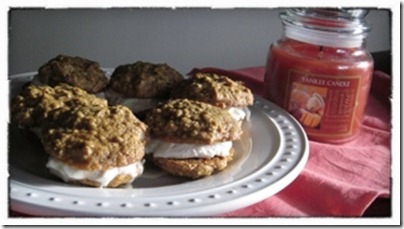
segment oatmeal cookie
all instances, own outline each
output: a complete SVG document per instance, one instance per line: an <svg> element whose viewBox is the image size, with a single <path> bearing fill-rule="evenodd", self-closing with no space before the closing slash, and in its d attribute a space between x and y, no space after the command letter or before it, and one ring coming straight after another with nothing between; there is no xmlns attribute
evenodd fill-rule
<svg viewBox="0 0 404 229"><path fill-rule="evenodd" d="M108 84L108 79L105 74L101 69L99 63L97 62L80 57L73 57L65 55L59 55L41 66L38 71L38 78L41 83L48 85L53 86L57 85L61 83L66 83L70 85L79 87L88 92L94 94L99 92L103 90Z"/></svg>
<svg viewBox="0 0 404 229"><path fill-rule="evenodd" d="M204 73L197 73L191 77L181 82L179 86L171 92L170 97L173 98L185 98L208 103L222 108L235 107L243 107L252 105L253 101L253 96L249 88L245 87L242 82L233 80L226 76L216 74Z"/></svg>
<svg viewBox="0 0 404 229"><path fill-rule="evenodd" d="M107 106L107 101L90 94L80 88L64 84L53 87L47 86L40 86L30 85L24 88L11 102L11 121L21 127L28 128L41 126L44 120L52 110L60 108L69 109L78 105L99 106Z"/></svg>
<svg viewBox="0 0 404 229"><path fill-rule="evenodd" d="M45 122L41 139L46 153L50 154L47 166L50 171L68 183L77 183L88 186L103 187L116 187L130 183L137 177L143 173L143 167L145 151L145 146L149 139L148 134L147 126L136 118L128 108L123 106L77 106L69 110L63 109L59 109L53 110Z"/></svg>
<svg viewBox="0 0 404 229"><path fill-rule="evenodd" d="M79 169L92 170L103 170L115 167L119 167L127 165L143 159L145 145L148 139L147 127L143 122L139 121L127 107L121 106L78 106L68 110L53 110L44 126L42 141L45 151L54 158L63 162L68 165Z"/></svg>
<svg viewBox="0 0 404 229"><path fill-rule="evenodd" d="M156 158L151 155L149 159L158 166L166 172L175 176L190 177L188 178L196 179L212 175L213 173L221 171L227 167L229 162L233 160L234 153L234 149L232 148L229 155L225 157L221 157L217 156L210 158L191 158L183 159L161 158Z"/></svg>
<svg viewBox="0 0 404 229"><path fill-rule="evenodd" d="M146 122L149 127L152 140L150 144L146 147L146 153L148 158L163 170L173 175L187 177L195 179L211 175L216 172L223 170L232 159L234 154L233 144L232 141L240 139L242 132L240 123L236 120L225 110L209 104L193 100L183 99L176 99L160 105L149 112L146 117Z"/></svg>
<svg viewBox="0 0 404 229"><path fill-rule="evenodd" d="M174 87L183 80L183 76L173 68L165 64L155 64L139 61L132 64L121 65L117 67L111 75L110 84L112 90L122 94L126 97L145 98L166 98Z"/></svg>
<svg viewBox="0 0 404 229"><path fill-rule="evenodd" d="M151 135L152 137L162 139L169 142L209 144L226 141L232 141L240 139L242 132L241 126L228 112L224 110L206 103L185 99L176 99L160 105L148 112L145 119L146 124L149 126Z"/></svg>

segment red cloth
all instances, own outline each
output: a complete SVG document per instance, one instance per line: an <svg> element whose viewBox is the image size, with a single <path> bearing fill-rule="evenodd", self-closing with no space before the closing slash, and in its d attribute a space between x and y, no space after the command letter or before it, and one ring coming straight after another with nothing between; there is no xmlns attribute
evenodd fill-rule
<svg viewBox="0 0 404 229"><path fill-rule="evenodd" d="M221 215L222 216L238 216L243 217L252 216L360 216L377 197L390 197L390 178L391 172L390 161L391 157L390 148L391 133L390 128L390 105L391 77L379 71L375 71L372 82L371 94L366 109L359 136L352 141L344 144L335 145L309 141L309 159L301 174L288 186L275 195L253 205ZM216 73L226 75L234 79L244 81L246 86L250 87L254 93L261 94L265 69L261 66L236 70L228 70L213 68L194 69L191 73L199 71Z"/></svg>

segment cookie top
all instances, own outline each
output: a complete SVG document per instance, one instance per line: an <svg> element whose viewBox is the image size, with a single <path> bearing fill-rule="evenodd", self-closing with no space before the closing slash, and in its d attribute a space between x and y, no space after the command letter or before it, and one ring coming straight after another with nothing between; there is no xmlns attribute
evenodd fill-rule
<svg viewBox="0 0 404 229"><path fill-rule="evenodd" d="M238 140L242 134L241 124L234 119L232 117L227 111L209 104L197 101L185 99L176 99L160 105L148 112L145 121L150 129L151 136L166 141L178 143L203 144L210 144L218 142Z"/></svg>
<svg viewBox="0 0 404 229"><path fill-rule="evenodd" d="M127 97L144 98L166 98L174 87L183 80L183 76L174 69L166 64L153 64L151 63L139 61L135 63L118 66L111 75L110 85L113 90L122 94Z"/></svg>
<svg viewBox="0 0 404 229"><path fill-rule="evenodd" d="M49 121L45 123L41 140L45 150L48 154L70 166L80 169L89 170L104 170L112 168L125 166L134 163L143 159L145 145L149 139L146 124L138 120L127 107L118 105L119 106L78 106L68 110L58 109L51 112Z"/></svg>
<svg viewBox="0 0 404 229"><path fill-rule="evenodd" d="M90 105L107 106L107 101L90 94L80 88L64 84L53 87L47 86L40 86L30 85L22 89L22 91L11 101L11 120L18 125L25 128L41 126L44 120L52 110L60 108L71 109L69 108L81 105Z"/></svg>
<svg viewBox="0 0 404 229"><path fill-rule="evenodd" d="M58 55L58 56L50 60L39 68L38 73L38 77L41 82L50 86L54 86L61 83L66 83L70 85L79 87L86 91L90 93L97 93L104 89L108 84L108 79L105 75L104 71L101 70L98 62L93 61L80 57L74 57L63 55Z"/></svg>
<svg viewBox="0 0 404 229"><path fill-rule="evenodd" d="M249 88L245 87L242 82L233 80L226 76L216 74L204 73L197 73L188 79L183 81L175 90L173 90L170 96L172 98L185 98L205 102L222 108L235 107L242 107L252 105L253 101L253 96Z"/></svg>

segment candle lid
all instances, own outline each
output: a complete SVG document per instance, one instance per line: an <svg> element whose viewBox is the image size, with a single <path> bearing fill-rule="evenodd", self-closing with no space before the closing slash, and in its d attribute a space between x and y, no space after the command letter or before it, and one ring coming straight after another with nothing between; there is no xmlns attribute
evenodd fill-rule
<svg viewBox="0 0 404 229"><path fill-rule="evenodd" d="M369 11L365 9L345 9L323 8L292 8L280 14L280 17L285 26L285 35L290 38L310 43L327 46L344 47L358 47L362 45L364 39L370 30L370 25L366 22L365 17Z"/></svg>

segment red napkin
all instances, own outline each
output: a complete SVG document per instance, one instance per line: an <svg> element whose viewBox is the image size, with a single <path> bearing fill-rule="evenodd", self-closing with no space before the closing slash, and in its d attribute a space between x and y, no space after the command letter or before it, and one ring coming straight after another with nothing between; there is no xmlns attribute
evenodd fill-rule
<svg viewBox="0 0 404 229"><path fill-rule="evenodd" d="M355 140L344 144L335 145L322 143L314 141L309 141L309 159L301 174L288 186L277 194L250 206L221 215L222 216L237 216L242 217L255 216L360 216L377 197L390 197L390 175L391 170L390 163L390 141L391 137L390 124L390 109L391 77L381 72L376 70L373 77L371 92L359 135ZM234 79L243 81L256 94L261 94L265 69L261 66L236 70L228 70L213 68L194 69L190 74L199 71L226 75Z"/></svg>

